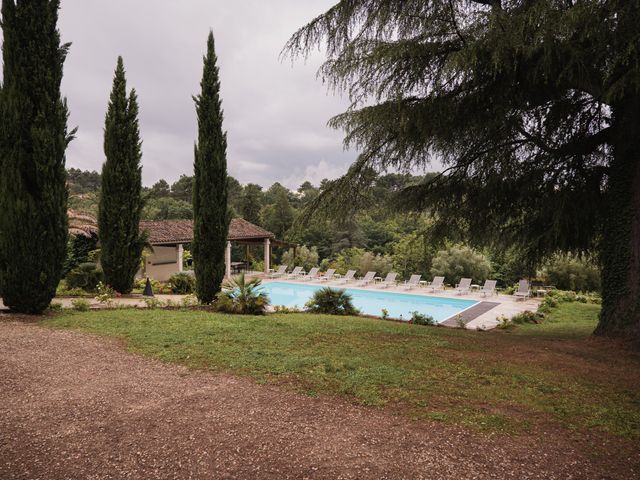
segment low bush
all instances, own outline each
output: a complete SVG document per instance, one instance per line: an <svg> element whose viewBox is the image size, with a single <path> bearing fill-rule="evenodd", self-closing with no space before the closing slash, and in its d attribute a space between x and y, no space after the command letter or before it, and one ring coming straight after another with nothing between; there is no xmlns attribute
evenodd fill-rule
<svg viewBox="0 0 640 480"><path fill-rule="evenodd" d="M351 295L342 289L335 289L328 287L318 289L305 305L306 310L313 313L336 315L356 315L360 312L353 305Z"/></svg>
<svg viewBox="0 0 640 480"><path fill-rule="evenodd" d="M83 298L79 298L78 299L74 299L71 303L74 310L78 311L83 312L89 311L90 307L90 302L87 300Z"/></svg>
<svg viewBox="0 0 640 480"><path fill-rule="evenodd" d="M187 273L182 272L174 274L170 277L169 282L172 293L181 295L194 293L195 289L195 277Z"/></svg>
<svg viewBox="0 0 640 480"><path fill-rule="evenodd" d="M511 322L515 324L537 324L542 323L544 317L544 313L538 312L532 312L528 310L518 314L511 318Z"/></svg>
<svg viewBox="0 0 640 480"><path fill-rule="evenodd" d="M95 292L98 284L104 280L104 275L101 269L97 268L97 264L87 262L79 265L68 273L65 279L66 283L68 289L81 289L87 292Z"/></svg>
<svg viewBox="0 0 640 480"><path fill-rule="evenodd" d="M116 294L115 290L111 286L107 285L100 281L97 287L97 294L95 298L98 301L102 304L106 304L107 306L111 306L112 301Z"/></svg>
<svg viewBox="0 0 640 480"><path fill-rule="evenodd" d="M466 329L467 324L469 321L459 314L460 315L456 315L455 319L457 327L462 329Z"/></svg>
<svg viewBox="0 0 640 480"><path fill-rule="evenodd" d="M198 304L197 297L196 299L195 295L190 294L185 296L181 299L181 305L183 308L187 308L195 306Z"/></svg>
<svg viewBox="0 0 640 480"><path fill-rule="evenodd" d="M514 325L509 318L503 315L501 315L501 316L497 318L498 323L496 327L500 329L508 329L513 327Z"/></svg>
<svg viewBox="0 0 640 480"><path fill-rule="evenodd" d="M269 304L269 297L261 290L261 280L257 278L247 281L243 273L238 277L228 281L223 284L223 290L216 295L216 299L214 303L214 308L218 311L229 313L260 315L264 314Z"/></svg>
<svg viewBox="0 0 640 480"><path fill-rule="evenodd" d="M52 312L57 313L62 312L63 308L63 305L60 303L55 302L51 302L48 308L49 311Z"/></svg>
<svg viewBox="0 0 640 480"><path fill-rule="evenodd" d="M164 305L162 301L154 297L145 297L143 300L146 306L146 308L151 309L155 309L163 307Z"/></svg>
<svg viewBox="0 0 640 480"><path fill-rule="evenodd" d="M414 311L411 318L410 323L418 325L435 325L436 323L433 317L429 315L426 315L416 311Z"/></svg>
<svg viewBox="0 0 640 480"><path fill-rule="evenodd" d="M557 307L558 303L559 303L557 299L555 297L551 296L545 296L538 308L538 312L547 313L549 313L553 308Z"/></svg>

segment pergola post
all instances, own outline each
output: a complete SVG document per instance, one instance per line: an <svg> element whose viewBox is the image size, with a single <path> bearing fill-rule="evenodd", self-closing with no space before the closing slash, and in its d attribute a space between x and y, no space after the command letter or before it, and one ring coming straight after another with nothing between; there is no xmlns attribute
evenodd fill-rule
<svg viewBox="0 0 640 480"><path fill-rule="evenodd" d="M177 254L178 272L183 272L184 251L184 249L183 244L178 244L177 249Z"/></svg>
<svg viewBox="0 0 640 480"><path fill-rule="evenodd" d="M270 240L269 238L265 238L264 243L264 272L265 274L269 274L270 266Z"/></svg>
<svg viewBox="0 0 640 480"><path fill-rule="evenodd" d="M225 278L228 278L227 279L231 278L231 243L229 240L227 243L225 254Z"/></svg>

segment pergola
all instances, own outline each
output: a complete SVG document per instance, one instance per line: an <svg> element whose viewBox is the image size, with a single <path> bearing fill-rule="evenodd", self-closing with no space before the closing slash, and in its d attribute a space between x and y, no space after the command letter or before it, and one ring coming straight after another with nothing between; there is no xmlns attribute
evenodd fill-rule
<svg viewBox="0 0 640 480"><path fill-rule="evenodd" d="M147 275L161 281L169 278L172 274L183 270L183 245L193 242L193 220L159 220L157 221L140 221L140 231L147 231L149 242L154 247L154 254L145 259L145 271ZM232 243L246 246L248 255L248 247L259 245L263 247L264 257L264 272L269 273L271 262L271 251L273 245L295 247L297 245L277 240L274 234L241 218L235 218L230 221L225 258L225 276L230 278L232 265L231 258L231 251Z"/></svg>

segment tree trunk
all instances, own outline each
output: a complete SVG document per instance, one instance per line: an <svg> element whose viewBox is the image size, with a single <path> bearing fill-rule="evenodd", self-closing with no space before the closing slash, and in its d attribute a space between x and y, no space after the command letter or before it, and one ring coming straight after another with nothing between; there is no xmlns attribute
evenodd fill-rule
<svg viewBox="0 0 640 480"><path fill-rule="evenodd" d="M607 195L607 215L604 220L601 251L602 273L602 309L595 333L599 335L620 336L640 341L640 99L634 99L614 110L616 129L616 136L613 142L613 150L614 158L611 165Z"/></svg>

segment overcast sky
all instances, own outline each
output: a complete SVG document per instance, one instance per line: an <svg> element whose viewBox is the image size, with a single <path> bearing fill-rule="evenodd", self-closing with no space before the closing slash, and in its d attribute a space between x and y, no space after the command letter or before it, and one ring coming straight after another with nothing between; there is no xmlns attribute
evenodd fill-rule
<svg viewBox="0 0 640 480"><path fill-rule="evenodd" d="M129 87L134 87L139 95L141 133L143 141L143 184L150 185L162 177L171 183L182 174L192 174L196 119L192 95L198 92L208 31L213 29L221 74L221 90L225 115L224 126L228 133L228 171L242 183L252 182L267 186L276 181L294 189L307 179L316 184L323 178L334 178L343 173L355 158L355 152L343 152L342 133L326 126L328 119L346 108L347 100L329 93L315 73L323 58L320 53L306 63L279 60L279 54L290 34L335 3L331 0L181 0L61 0L60 25L63 41L73 43L65 67L63 90L70 104L70 127L79 126L79 132L67 151L67 166L99 171L104 158L102 147L104 117L117 57L123 55Z"/></svg>

